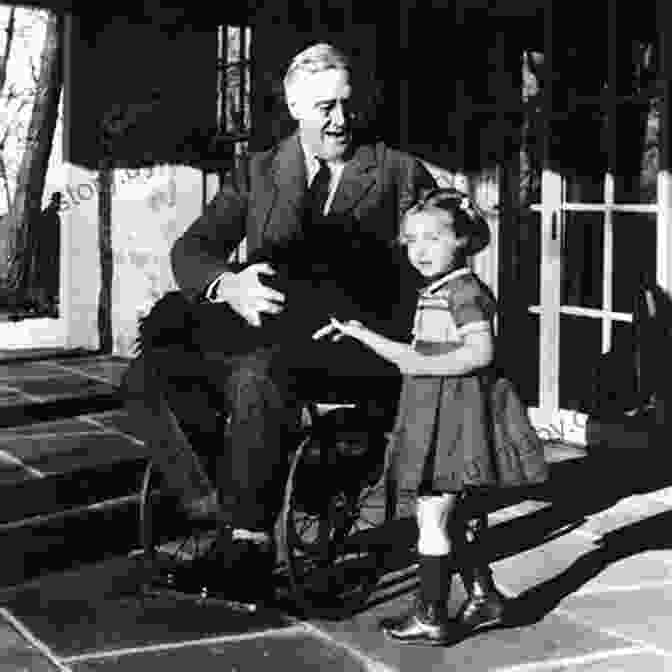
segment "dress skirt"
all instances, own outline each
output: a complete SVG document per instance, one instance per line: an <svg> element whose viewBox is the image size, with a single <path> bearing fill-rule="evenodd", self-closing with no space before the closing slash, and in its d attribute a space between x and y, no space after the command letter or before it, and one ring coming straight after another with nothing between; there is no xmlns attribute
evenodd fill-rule
<svg viewBox="0 0 672 672"><path fill-rule="evenodd" d="M393 453L398 486L404 490L432 490L448 492L460 492L468 486L486 486L498 484L497 470L492 449L491 419L486 397L489 389L488 373L456 377L436 376L404 376L396 425L393 435Z"/></svg>

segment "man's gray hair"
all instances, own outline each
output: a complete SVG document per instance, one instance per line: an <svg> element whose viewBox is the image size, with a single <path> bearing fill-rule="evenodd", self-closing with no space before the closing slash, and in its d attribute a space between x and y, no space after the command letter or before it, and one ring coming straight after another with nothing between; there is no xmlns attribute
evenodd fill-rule
<svg viewBox="0 0 672 672"><path fill-rule="evenodd" d="M307 48L295 56L291 62L288 68L283 82L286 96L293 82L300 73L312 73L332 69L339 69L350 70L350 64L349 59L340 51L331 45L326 43L318 43Z"/></svg>

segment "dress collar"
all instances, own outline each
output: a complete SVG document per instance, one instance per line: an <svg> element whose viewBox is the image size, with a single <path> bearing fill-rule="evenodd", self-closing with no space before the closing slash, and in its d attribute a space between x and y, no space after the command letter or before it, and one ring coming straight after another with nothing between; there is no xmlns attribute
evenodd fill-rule
<svg viewBox="0 0 672 672"><path fill-rule="evenodd" d="M441 288L444 284L457 277L471 273L471 269L467 267L462 267L449 272L435 280L420 292L424 294L430 294Z"/></svg>

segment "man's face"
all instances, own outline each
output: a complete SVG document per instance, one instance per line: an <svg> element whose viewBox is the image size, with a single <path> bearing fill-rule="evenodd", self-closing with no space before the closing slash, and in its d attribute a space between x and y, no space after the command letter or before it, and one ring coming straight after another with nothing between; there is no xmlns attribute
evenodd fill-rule
<svg viewBox="0 0 672 672"><path fill-rule="evenodd" d="M331 69L312 73L298 73L288 92L288 105L292 117L298 121L299 132L304 143L318 156L327 160L341 159L347 151L352 141L351 89L348 72L342 69Z"/></svg>

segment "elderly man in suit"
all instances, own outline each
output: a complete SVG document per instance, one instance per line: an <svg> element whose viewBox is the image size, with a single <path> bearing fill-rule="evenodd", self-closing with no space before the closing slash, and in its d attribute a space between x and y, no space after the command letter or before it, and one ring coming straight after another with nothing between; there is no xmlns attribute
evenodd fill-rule
<svg viewBox="0 0 672 672"><path fill-rule="evenodd" d="M332 286L345 287L340 297L347 296L378 329L398 338L411 326L397 316L412 316L413 294L405 311L409 268L395 245L402 213L435 181L419 161L382 143L363 144L358 141L350 65L345 57L331 45L317 44L299 53L290 64L284 82L287 106L299 129L270 150L251 155L249 189L243 194L224 188L175 244L171 252L172 268L183 297L197 311L222 307L261 332L292 303L292 285L278 282L272 258L238 268L230 263L231 254L244 238L251 258L266 248L296 249L317 262L317 275L327 267ZM125 379L127 405L171 487L180 494L187 513L194 518L214 516L221 522L221 533L204 571L213 587L232 599L261 600L268 596L273 561L273 528L282 503L282 493L287 474L286 437L295 408L297 380L305 373L282 364L283 350L272 343L258 344L249 351L232 353L226 346L227 331L216 329L216 319L203 322L210 325L197 347L163 352L148 347L130 366ZM343 372L371 379L382 373L380 360L354 343L322 343L330 352L310 361L322 361L327 376ZM193 449L200 442L217 452L216 488L208 478Z"/></svg>

